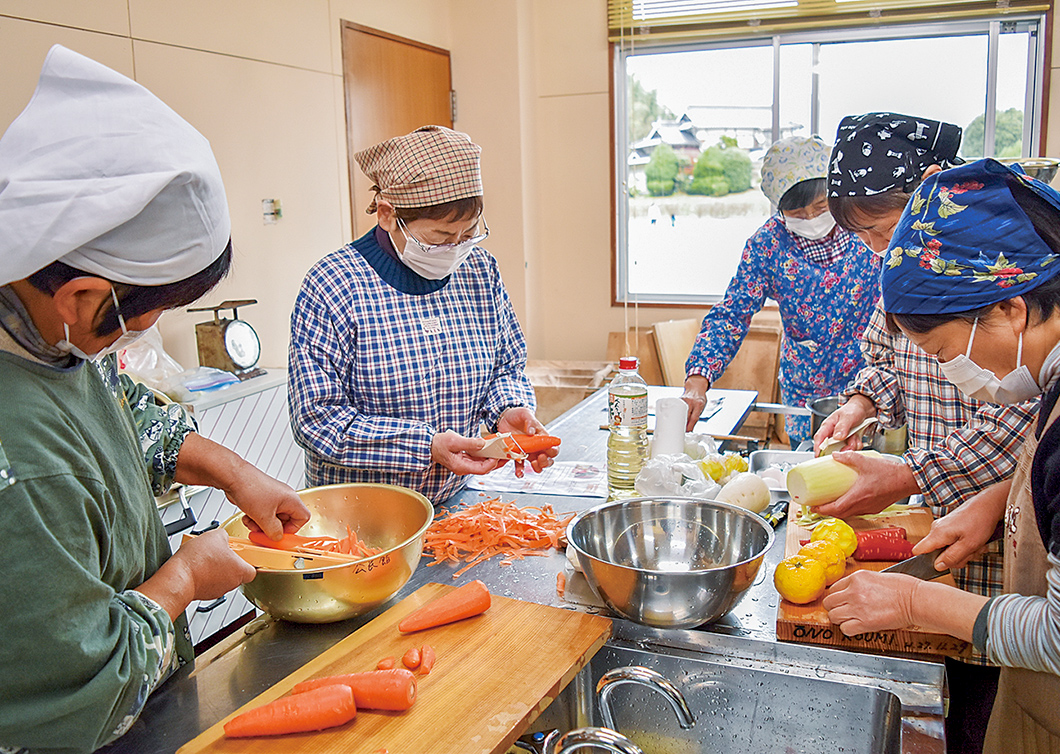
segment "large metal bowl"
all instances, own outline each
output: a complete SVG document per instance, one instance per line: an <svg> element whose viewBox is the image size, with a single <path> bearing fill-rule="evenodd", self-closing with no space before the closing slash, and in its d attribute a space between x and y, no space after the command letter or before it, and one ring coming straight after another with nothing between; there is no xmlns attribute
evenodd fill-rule
<svg viewBox="0 0 1060 754"><path fill-rule="evenodd" d="M402 487L380 484L343 484L304 489L298 493L313 516L299 534L347 537L347 527L369 546L382 548L382 552L368 560L355 563L300 570L259 569L255 579L242 587L245 595L255 606L275 617L297 622L322 623L342 620L362 614L384 603L405 585L420 561L425 531L433 520L433 506L423 495ZM232 537L246 537L248 533L240 514L225 522L224 527Z"/></svg>
<svg viewBox="0 0 1060 754"><path fill-rule="evenodd" d="M664 628L689 628L715 621L734 608L748 587L753 583L774 537L773 529L759 516L739 507L717 501L689 498L654 497L617 501L599 505L576 516L567 527L567 538L591 587L612 610L637 623Z"/></svg>

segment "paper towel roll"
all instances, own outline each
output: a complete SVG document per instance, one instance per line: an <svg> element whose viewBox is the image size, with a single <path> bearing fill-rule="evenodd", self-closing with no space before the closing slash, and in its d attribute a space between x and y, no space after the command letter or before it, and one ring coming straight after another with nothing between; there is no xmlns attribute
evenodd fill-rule
<svg viewBox="0 0 1060 754"><path fill-rule="evenodd" d="M682 453L684 449L685 429L687 419L688 407L682 398L672 397L657 399L655 409L656 419L652 445L652 457Z"/></svg>

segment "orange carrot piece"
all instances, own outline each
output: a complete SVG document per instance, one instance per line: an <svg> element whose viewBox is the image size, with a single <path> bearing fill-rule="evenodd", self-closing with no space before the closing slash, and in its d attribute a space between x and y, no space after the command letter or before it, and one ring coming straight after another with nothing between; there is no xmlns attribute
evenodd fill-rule
<svg viewBox="0 0 1060 754"><path fill-rule="evenodd" d="M557 575L557 592L560 597L564 597L565 591L566 581L566 577L564 572L560 571Z"/></svg>
<svg viewBox="0 0 1060 754"><path fill-rule="evenodd" d="M443 625L481 614L489 608L491 603L490 593L481 581L475 580L439 597L423 606L402 620L398 626L400 632L409 633Z"/></svg>
<svg viewBox="0 0 1060 754"><path fill-rule="evenodd" d="M403 655L402 662L406 668L413 670L420 666L421 662L420 650L416 648L411 648Z"/></svg>
<svg viewBox="0 0 1060 754"><path fill-rule="evenodd" d="M358 708L366 709L403 711L411 707L416 698L416 682L413 673L409 670L401 668L397 669L371 671L318 678L296 684L292 690L295 695L301 695L320 688L338 685L351 687Z"/></svg>
<svg viewBox="0 0 1060 754"><path fill-rule="evenodd" d="M377 670L386 670L394 668L396 664L396 659L393 657L387 657L377 662Z"/></svg>
<svg viewBox="0 0 1060 754"><path fill-rule="evenodd" d="M420 672L425 675L430 673L436 661L436 653L434 649L431 645L425 644L421 648L420 653L421 657L420 668Z"/></svg>
<svg viewBox="0 0 1060 754"><path fill-rule="evenodd" d="M316 547L329 541L338 542L334 538L324 537L310 537L286 532L279 541L273 540L262 532L253 531L248 533L248 538L256 545L285 550L293 550L297 547Z"/></svg>
<svg viewBox="0 0 1060 754"><path fill-rule="evenodd" d="M259 707L247 711L224 724L225 737L241 737L268 736L321 730L342 725L355 718L357 709L353 690L348 685L334 684L304 693L281 698Z"/></svg>
<svg viewBox="0 0 1060 754"><path fill-rule="evenodd" d="M561 443L561 438L544 434L536 435L517 435L513 434L511 438L522 450L526 454L530 455L544 451L550 448L559 446Z"/></svg>

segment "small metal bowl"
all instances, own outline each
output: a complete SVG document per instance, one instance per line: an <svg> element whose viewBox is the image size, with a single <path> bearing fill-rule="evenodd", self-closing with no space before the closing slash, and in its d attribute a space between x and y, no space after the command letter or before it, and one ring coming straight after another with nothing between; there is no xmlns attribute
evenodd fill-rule
<svg viewBox="0 0 1060 754"><path fill-rule="evenodd" d="M259 569L254 580L242 586L245 596L258 608L275 617L296 622L321 623L343 620L362 614L386 602L403 587L419 564L425 532L433 520L433 506L424 496L412 490L393 485L353 483L310 488L297 492L313 516L299 534L346 537L347 527L369 546L383 549L370 559L355 563L297 570ZM239 514L225 522L224 527L232 537L246 537L248 533Z"/></svg>
<svg viewBox="0 0 1060 754"><path fill-rule="evenodd" d="M774 541L774 530L759 516L735 505L705 499L656 497L607 502L577 515L568 526L567 537L591 587L613 611L640 624L663 628L689 628L715 621L733 609L757 576L765 554Z"/></svg>
<svg viewBox="0 0 1060 754"><path fill-rule="evenodd" d="M1041 157L1022 157L1020 158L1007 158L999 161L1008 164L1019 164L1027 175L1049 185L1055 177L1060 167L1060 161L1053 158Z"/></svg>

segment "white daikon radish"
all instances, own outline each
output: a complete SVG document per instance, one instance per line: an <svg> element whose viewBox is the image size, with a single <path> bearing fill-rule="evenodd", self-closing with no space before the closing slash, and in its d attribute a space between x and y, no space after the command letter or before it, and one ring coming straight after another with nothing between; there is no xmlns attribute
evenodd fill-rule
<svg viewBox="0 0 1060 754"><path fill-rule="evenodd" d="M794 502L808 506L815 506L833 502L847 492L855 484L859 474L851 467L834 460L830 455L801 462L788 471L786 479L787 489ZM880 454L874 450L858 451L864 455L880 458Z"/></svg>
<svg viewBox="0 0 1060 754"><path fill-rule="evenodd" d="M760 513L768 507L771 501L769 489L765 482L756 474L748 472L743 472L736 475L732 480L725 484L715 498L720 501L736 505L756 513Z"/></svg>

